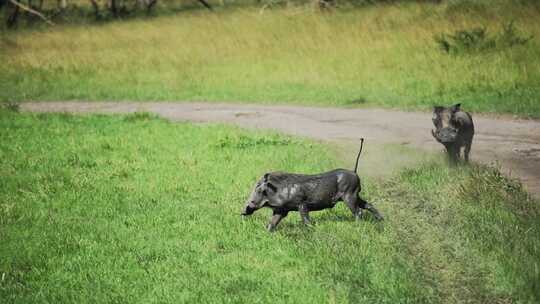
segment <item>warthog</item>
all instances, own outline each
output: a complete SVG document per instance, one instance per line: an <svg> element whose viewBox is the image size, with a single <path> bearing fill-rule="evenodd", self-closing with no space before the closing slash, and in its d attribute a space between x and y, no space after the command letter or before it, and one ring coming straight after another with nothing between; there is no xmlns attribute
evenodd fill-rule
<svg viewBox="0 0 540 304"><path fill-rule="evenodd" d="M470 114L460 110L460 103L449 107L435 106L434 108L432 120L436 130L431 130L433 136L437 141L445 146L451 163L456 163L459 159L462 147L464 147L464 158L466 162L468 162L474 133L474 126L472 118Z"/></svg>
<svg viewBox="0 0 540 304"><path fill-rule="evenodd" d="M359 220L362 214L362 209L367 209L379 220L383 219L382 215L370 204L358 196L361 190L360 179L356 172L363 143L363 139L356 161L354 171L343 169L338 169L315 175L308 175L279 172L266 173L256 184L248 199L242 215L246 216L252 214L257 210L263 207L268 207L273 210L273 214L267 227L268 231L273 231L282 219L287 216L290 211L299 211L303 222L307 225L311 224L309 212L334 207L338 201L344 201L347 205L355 218Z"/></svg>

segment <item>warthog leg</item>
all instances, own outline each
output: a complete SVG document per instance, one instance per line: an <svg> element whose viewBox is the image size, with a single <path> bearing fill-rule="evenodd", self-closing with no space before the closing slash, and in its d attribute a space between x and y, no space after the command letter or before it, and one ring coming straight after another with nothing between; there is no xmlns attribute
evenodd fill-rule
<svg viewBox="0 0 540 304"><path fill-rule="evenodd" d="M302 204L300 205L299 205L298 209L304 224L307 225L311 225L311 221L309 217L309 212L308 208L306 204Z"/></svg>
<svg viewBox="0 0 540 304"><path fill-rule="evenodd" d="M472 140L470 141L465 145L464 154L465 162L469 163L469 154L471 150L472 142Z"/></svg>
<svg viewBox="0 0 540 304"><path fill-rule="evenodd" d="M358 198L358 199L360 203L360 207L367 210L371 212L377 220L383 220L384 218L378 211L375 207L361 198Z"/></svg>
<svg viewBox="0 0 540 304"><path fill-rule="evenodd" d="M355 193L350 193L345 195L343 198L344 201L352 213L356 220L361 220L362 215L362 211L359 200L358 193L359 192L353 192Z"/></svg>
<svg viewBox="0 0 540 304"><path fill-rule="evenodd" d="M277 226L282 219L287 216L288 213L278 213L274 211L274 212L269 224L268 223L267 230L270 232L274 231Z"/></svg>

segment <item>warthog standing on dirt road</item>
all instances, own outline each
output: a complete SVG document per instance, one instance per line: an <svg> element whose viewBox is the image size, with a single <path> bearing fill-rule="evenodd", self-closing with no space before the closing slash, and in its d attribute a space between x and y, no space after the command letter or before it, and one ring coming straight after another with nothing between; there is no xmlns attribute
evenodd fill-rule
<svg viewBox="0 0 540 304"><path fill-rule="evenodd" d="M299 211L303 222L307 225L311 224L309 212L334 207L338 201L344 201L358 221L361 217L363 209L367 209L379 220L383 219L379 212L370 204L359 197L361 187L359 177L356 173L359 157L362 150L362 144L353 170L339 169L315 175L308 175L279 172L266 173L256 184L241 215L250 215L262 207L270 207L273 211L273 215L267 227L268 231L273 231L282 219L287 216L289 211Z"/></svg>
<svg viewBox="0 0 540 304"><path fill-rule="evenodd" d="M468 162L474 133L474 126L472 118L470 114L460 110L460 103L449 107L435 106L433 113L433 123L436 129L431 131L433 136L437 141L445 146L451 163L456 163L460 156L461 147L464 147L464 158L466 162Z"/></svg>

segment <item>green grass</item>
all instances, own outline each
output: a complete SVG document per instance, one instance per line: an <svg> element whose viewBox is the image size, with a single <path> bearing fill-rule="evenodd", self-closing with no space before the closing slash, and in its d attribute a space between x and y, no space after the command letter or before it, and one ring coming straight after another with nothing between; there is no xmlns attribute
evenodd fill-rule
<svg viewBox="0 0 540 304"><path fill-rule="evenodd" d="M0 101L35 100L39 101L56 100L223 101L265 103L287 103L332 106L368 106L428 110L433 104L452 104L460 101L470 111L513 114L525 117L540 117L540 8L532 1L500 1L494 2L478 1L472 4L454 1L448 4L413 3L367 6L355 9L340 9L328 14L321 14L306 6L261 11L257 8L218 9L215 13L193 10L162 17L105 23L98 25L64 25L38 30L0 32ZM458 30L486 27L489 35L496 35L512 20L522 36L535 35L526 45L468 54L450 55L440 50L434 37L442 33L450 34Z"/></svg>
<svg viewBox="0 0 540 304"><path fill-rule="evenodd" d="M386 217L386 221L377 224L369 215L363 222L354 222L345 205L312 214L315 228L303 227L297 213L287 217L273 235L264 231L271 210L262 210L244 221L239 214L255 180L270 169L309 173L332 169L341 164L328 147L302 139L269 133L251 132L221 125L172 124L144 113L121 116L74 116L66 114L23 114L2 110L0 116L0 296L2 303L111 303L115 302L138 303L269 303L537 303L540 299L540 205L528 197L519 184L502 176L494 169L474 166L451 169L435 162L404 171L383 183L364 178L363 196L374 203Z"/></svg>

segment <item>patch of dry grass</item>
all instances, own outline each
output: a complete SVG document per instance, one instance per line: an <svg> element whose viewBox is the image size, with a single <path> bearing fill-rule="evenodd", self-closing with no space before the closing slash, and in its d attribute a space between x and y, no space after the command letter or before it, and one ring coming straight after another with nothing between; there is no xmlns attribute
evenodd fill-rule
<svg viewBox="0 0 540 304"><path fill-rule="evenodd" d="M540 37L540 13L531 6L517 6L504 10L493 7L478 11L428 4L408 4L366 7L361 9L336 11L330 14L320 14L305 6L261 11L257 9L231 9L215 13L189 12L167 17L111 23L98 26L61 26L45 30L3 34L0 51L4 64L0 69L0 99L5 100L55 100L74 99L97 100L186 100L300 103L328 105L370 105L411 108L427 108L436 103L464 102L468 110L513 113L525 116L540 116L540 50L537 38L525 45L486 53L452 56L439 50L434 40L434 35L482 26L494 33L500 31L503 25L513 20L520 31Z"/></svg>

